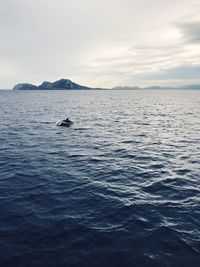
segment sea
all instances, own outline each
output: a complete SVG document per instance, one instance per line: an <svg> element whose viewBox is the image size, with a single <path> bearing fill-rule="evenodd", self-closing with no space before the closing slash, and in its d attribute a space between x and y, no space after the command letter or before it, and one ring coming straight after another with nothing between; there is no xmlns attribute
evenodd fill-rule
<svg viewBox="0 0 200 267"><path fill-rule="evenodd" d="M142 267L200 267L200 90L111 90L26 91L0 90L0 267ZM57 127L56 122L67 117L75 123L70 127Z"/></svg>

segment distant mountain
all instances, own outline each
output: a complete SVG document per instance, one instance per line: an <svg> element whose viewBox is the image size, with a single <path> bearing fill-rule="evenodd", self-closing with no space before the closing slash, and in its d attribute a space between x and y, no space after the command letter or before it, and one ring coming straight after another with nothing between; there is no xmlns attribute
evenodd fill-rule
<svg viewBox="0 0 200 267"><path fill-rule="evenodd" d="M159 89L157 90L161 89L164 89L166 87L164 87L153 85L154 86L149 86L142 89Z"/></svg>
<svg viewBox="0 0 200 267"><path fill-rule="evenodd" d="M118 86L111 89L114 90L137 90L142 88L135 86L133 86L129 87L131 86Z"/></svg>
<svg viewBox="0 0 200 267"><path fill-rule="evenodd" d="M200 84L192 84L190 85L185 85L178 88L185 89L200 89Z"/></svg>
<svg viewBox="0 0 200 267"><path fill-rule="evenodd" d="M143 88L144 89L153 89L157 90L155 89L160 90L175 89L179 90L182 89L200 89L200 85L198 84L191 84L191 85L175 86L170 86L172 87L168 86L163 87L159 86L156 86L156 85Z"/></svg>
<svg viewBox="0 0 200 267"><path fill-rule="evenodd" d="M27 83L22 83L18 84L13 87L13 90L84 90L95 89L89 87L80 85L71 81L72 80L66 79L60 79L60 80L53 82L44 81L41 85L38 86Z"/></svg>
<svg viewBox="0 0 200 267"><path fill-rule="evenodd" d="M165 89L159 86L154 85L156 86L154 86L150 86L142 88L143 87L131 86L118 86L111 89L115 90L135 90L150 89Z"/></svg>
<svg viewBox="0 0 200 267"><path fill-rule="evenodd" d="M191 84L191 85L175 86L171 87L167 86L164 87L155 85L146 87L141 88L143 87L131 86L118 86L111 89L114 90L145 90L143 89L148 90L159 90L176 89L200 89L200 84Z"/></svg>

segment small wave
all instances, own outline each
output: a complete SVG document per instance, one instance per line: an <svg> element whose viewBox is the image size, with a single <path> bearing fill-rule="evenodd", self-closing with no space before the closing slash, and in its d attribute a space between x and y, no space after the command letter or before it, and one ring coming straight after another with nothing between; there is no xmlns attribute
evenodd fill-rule
<svg viewBox="0 0 200 267"><path fill-rule="evenodd" d="M176 173L179 175L183 175L187 174L191 172L191 170L187 169L179 169L175 170L175 174Z"/></svg>
<svg viewBox="0 0 200 267"><path fill-rule="evenodd" d="M87 131L91 129L92 128L84 127L80 127L78 128L74 128L75 131Z"/></svg>
<svg viewBox="0 0 200 267"><path fill-rule="evenodd" d="M51 124L53 122L48 121L44 121L41 123L46 124Z"/></svg>

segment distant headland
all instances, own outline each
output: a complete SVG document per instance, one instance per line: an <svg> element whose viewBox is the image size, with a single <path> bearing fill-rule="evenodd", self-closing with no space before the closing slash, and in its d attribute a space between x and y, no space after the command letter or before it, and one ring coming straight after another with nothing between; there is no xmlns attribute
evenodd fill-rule
<svg viewBox="0 0 200 267"><path fill-rule="evenodd" d="M22 83L18 84L13 87L13 90L104 90L102 89L108 90L104 88L93 88L86 86L80 85L68 79L61 79L54 82L52 82L44 81L41 85L37 86L29 83ZM191 85L175 86L170 86L172 87L166 86L164 87L155 85L146 87L128 86L118 86L110 89L115 90L145 90L143 89L149 90L153 89L154 90L176 89L200 89L200 84L189 84Z"/></svg>

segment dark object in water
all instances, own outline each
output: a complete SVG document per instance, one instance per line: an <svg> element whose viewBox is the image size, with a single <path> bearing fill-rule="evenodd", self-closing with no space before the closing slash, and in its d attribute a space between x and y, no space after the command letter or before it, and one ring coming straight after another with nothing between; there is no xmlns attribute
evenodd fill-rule
<svg viewBox="0 0 200 267"><path fill-rule="evenodd" d="M66 119L58 121L57 124L57 126L60 126L69 127L74 123L70 120L68 119L70 118L66 118Z"/></svg>

